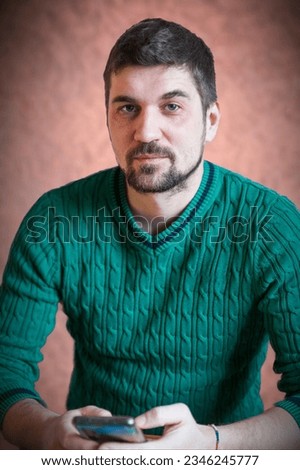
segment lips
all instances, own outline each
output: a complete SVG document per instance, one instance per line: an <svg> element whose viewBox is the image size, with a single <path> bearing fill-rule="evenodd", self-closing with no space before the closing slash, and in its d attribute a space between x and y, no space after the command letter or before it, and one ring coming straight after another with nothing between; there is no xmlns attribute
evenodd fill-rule
<svg viewBox="0 0 300 470"><path fill-rule="evenodd" d="M136 159L139 160L150 160L166 158L170 159L171 161L175 161L175 156L173 152L169 148L161 146L154 142L145 143L141 144L136 148L129 151L126 156L127 162L129 163Z"/></svg>
<svg viewBox="0 0 300 470"><path fill-rule="evenodd" d="M151 160L167 158L165 155L156 155L150 154L152 155L146 154L144 155L142 155L135 157L135 159L140 160Z"/></svg>

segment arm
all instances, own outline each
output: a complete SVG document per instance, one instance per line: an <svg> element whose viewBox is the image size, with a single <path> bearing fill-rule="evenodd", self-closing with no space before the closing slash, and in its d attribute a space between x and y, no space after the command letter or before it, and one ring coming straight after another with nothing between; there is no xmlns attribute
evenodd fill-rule
<svg viewBox="0 0 300 470"><path fill-rule="evenodd" d="M76 449L81 450L96 449L98 446L97 442L82 438L72 424L73 417L80 415L107 416L112 415L109 411L98 408L94 406L89 406L75 410L69 411L61 415L47 409L35 400L30 399L26 399L20 401L12 406L6 414L3 423L3 435L9 442L22 449L28 449L39 450L37 449L59 450L66 449L71 450Z"/></svg>
<svg viewBox="0 0 300 470"><path fill-rule="evenodd" d="M266 411L262 414L252 418L236 423L220 427L221 441L220 449L272 449L276 450L283 449L300 449L300 430L294 418L286 411L278 407L273 407Z"/></svg>
<svg viewBox="0 0 300 470"><path fill-rule="evenodd" d="M175 404L155 408L143 414L136 418L136 424L145 430L155 427L165 426L163 436L159 439L141 444L125 444L107 443L102 445L101 449L184 449L216 449L216 439L215 432L211 426L197 424L193 418L187 406L182 404ZM228 425L218 426L220 436L219 449L296 449L300 449L300 431L296 422L289 413L282 409L274 407L255 417Z"/></svg>

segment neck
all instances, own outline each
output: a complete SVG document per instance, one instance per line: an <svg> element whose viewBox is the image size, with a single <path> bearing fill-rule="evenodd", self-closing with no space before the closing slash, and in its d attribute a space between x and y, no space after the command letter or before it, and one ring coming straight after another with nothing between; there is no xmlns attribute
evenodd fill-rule
<svg viewBox="0 0 300 470"><path fill-rule="evenodd" d="M193 198L198 190L202 179L203 171L203 160L197 171L190 175L183 188L179 190L175 188L169 191L161 193L139 193L131 187L127 185L127 196L129 205L134 216L143 229L153 235L159 233L172 223L184 210Z"/></svg>

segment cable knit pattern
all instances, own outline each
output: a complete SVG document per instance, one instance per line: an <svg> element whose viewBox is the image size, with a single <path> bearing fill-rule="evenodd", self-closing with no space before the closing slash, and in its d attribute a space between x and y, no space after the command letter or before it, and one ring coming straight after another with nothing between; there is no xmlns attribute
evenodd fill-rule
<svg viewBox="0 0 300 470"><path fill-rule="evenodd" d="M198 423L228 423L255 415L264 410L259 394L261 367L265 359L269 338L276 353L275 369L279 376L278 388L286 393L286 399L276 404L286 409L300 424L300 372L299 235L300 231L299 212L288 199L241 176L205 161L203 179L196 195L177 220L156 236L145 233L134 219L127 203L124 177L117 167L107 170L49 192L40 198L24 219L12 247L1 287L0 346L0 410L2 419L9 407L20 399L28 397L42 401L33 387L38 375L38 363L42 358L40 350L54 327L58 301L62 303L68 319L67 326L75 341L74 366L67 403L68 409L93 404L109 409L115 414L130 414L134 416L154 406L179 402L187 403Z"/></svg>

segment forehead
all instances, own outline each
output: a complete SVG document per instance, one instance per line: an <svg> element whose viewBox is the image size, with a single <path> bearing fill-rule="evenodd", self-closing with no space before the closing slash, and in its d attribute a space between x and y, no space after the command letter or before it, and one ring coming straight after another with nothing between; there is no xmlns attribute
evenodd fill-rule
<svg viewBox="0 0 300 470"><path fill-rule="evenodd" d="M180 90L192 97L198 93L192 76L189 70L185 67L159 65L157 66L129 66L122 69L116 73L113 73L111 77L110 98L110 102L118 95L126 95L136 99L144 100L147 97L157 99L161 96L174 90Z"/></svg>

